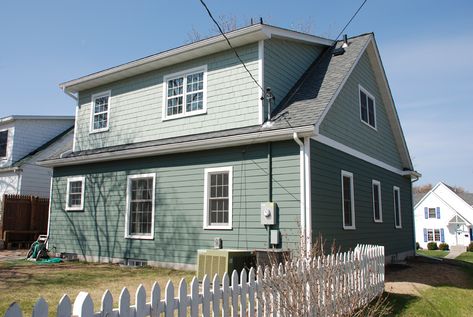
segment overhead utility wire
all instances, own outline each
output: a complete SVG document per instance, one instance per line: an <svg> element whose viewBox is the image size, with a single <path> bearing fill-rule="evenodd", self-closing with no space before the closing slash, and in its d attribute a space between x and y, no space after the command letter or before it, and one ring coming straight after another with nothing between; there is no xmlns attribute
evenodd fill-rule
<svg viewBox="0 0 473 317"><path fill-rule="evenodd" d="M339 38L352 21L356 16L365 4L367 1L368 0L364 0L363 2L354 14L350 19L348 22L341 31L336 38L334 42L336 43Z"/></svg>
<svg viewBox="0 0 473 317"><path fill-rule="evenodd" d="M220 26L218 22L216 21L211 12L203 0L200 0L201 4L203 5L212 21L214 22L222 36L223 36L230 47L231 48L238 59L243 66L257 86L262 90L263 94L263 97L265 92L263 88L254 77L248 69L246 65L241 58L238 53L232 45Z"/></svg>

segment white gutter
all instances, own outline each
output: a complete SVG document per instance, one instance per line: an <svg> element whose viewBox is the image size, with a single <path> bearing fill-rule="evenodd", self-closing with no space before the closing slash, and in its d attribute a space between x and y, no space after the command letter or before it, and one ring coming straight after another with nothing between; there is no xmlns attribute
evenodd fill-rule
<svg viewBox="0 0 473 317"><path fill-rule="evenodd" d="M250 143L254 144L274 141L278 141L290 139L293 132L299 133L300 137L312 136L314 129L313 125L277 130L262 131L238 135L212 138L201 140L173 143L122 150L65 158L59 158L37 162L38 165L48 167L66 166L100 162L123 159L128 159L177 153L188 152L227 147L243 145Z"/></svg>

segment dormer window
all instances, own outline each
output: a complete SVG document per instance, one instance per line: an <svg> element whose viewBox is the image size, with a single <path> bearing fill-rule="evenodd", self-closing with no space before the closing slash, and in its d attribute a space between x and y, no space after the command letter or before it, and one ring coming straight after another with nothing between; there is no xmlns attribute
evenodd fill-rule
<svg viewBox="0 0 473 317"><path fill-rule="evenodd" d="M91 122L90 132L96 132L107 131L109 128L109 121L110 99L111 94L109 90L106 92L99 93L92 95Z"/></svg>
<svg viewBox="0 0 473 317"><path fill-rule="evenodd" d="M0 131L0 158L6 158L7 154L8 135L8 130L3 130L5 131Z"/></svg>
<svg viewBox="0 0 473 317"><path fill-rule="evenodd" d="M163 110L163 120L206 113L206 79L207 67L203 66L182 72L165 76L163 80L164 91Z"/></svg>
<svg viewBox="0 0 473 317"><path fill-rule="evenodd" d="M360 111L360 115L361 121L376 130L376 115L375 98L363 88L364 87L359 86L359 93Z"/></svg>

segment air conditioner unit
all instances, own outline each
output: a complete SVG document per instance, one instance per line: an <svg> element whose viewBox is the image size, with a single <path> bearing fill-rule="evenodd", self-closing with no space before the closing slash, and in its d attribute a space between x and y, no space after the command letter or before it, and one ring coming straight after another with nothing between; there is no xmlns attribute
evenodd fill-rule
<svg viewBox="0 0 473 317"><path fill-rule="evenodd" d="M249 270L250 267L254 266L255 262L255 257L252 252L247 250L210 249L208 250L198 250L197 269L197 277L201 282L205 275L208 275L211 281L216 273L222 279L224 273L227 272L231 278L231 275L234 269L239 273L245 268Z"/></svg>

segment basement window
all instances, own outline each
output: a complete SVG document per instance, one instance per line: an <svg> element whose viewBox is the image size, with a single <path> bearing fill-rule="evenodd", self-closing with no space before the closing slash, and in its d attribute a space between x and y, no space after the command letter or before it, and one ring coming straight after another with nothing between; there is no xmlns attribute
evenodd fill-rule
<svg viewBox="0 0 473 317"><path fill-rule="evenodd" d="M342 195L342 204L343 226L344 229L356 229L355 224L355 216L354 195L354 191L353 174L346 171L341 171Z"/></svg>
<svg viewBox="0 0 473 317"><path fill-rule="evenodd" d="M84 209L84 191L85 177L73 177L67 179L66 210L71 211L80 211Z"/></svg>
<svg viewBox="0 0 473 317"><path fill-rule="evenodd" d="M163 120L177 118L194 115L206 113L206 89L207 65L201 67L188 70L181 72L168 75L163 78L164 93L163 106Z"/></svg>
<svg viewBox="0 0 473 317"><path fill-rule="evenodd" d="M5 131L0 131L0 158L6 158L7 154L8 135L8 130L3 130Z"/></svg>
<svg viewBox="0 0 473 317"><path fill-rule="evenodd" d="M232 229L232 167L222 167L220 168L207 168L204 172L204 186L205 190L204 195L204 229Z"/></svg>
<svg viewBox="0 0 473 317"><path fill-rule="evenodd" d="M375 98L367 90L360 86L359 87L359 95L360 111L360 115L361 121L371 127L371 128L376 129L376 115Z"/></svg>
<svg viewBox="0 0 473 317"><path fill-rule="evenodd" d="M103 92L92 96L91 121L90 132L94 133L97 132L107 131L109 128L109 121L110 101L111 91L106 91L108 92Z"/></svg>

